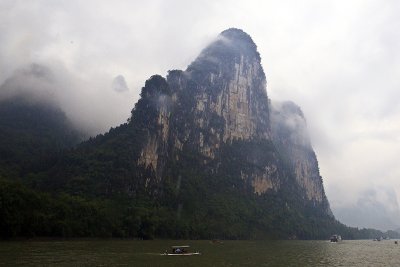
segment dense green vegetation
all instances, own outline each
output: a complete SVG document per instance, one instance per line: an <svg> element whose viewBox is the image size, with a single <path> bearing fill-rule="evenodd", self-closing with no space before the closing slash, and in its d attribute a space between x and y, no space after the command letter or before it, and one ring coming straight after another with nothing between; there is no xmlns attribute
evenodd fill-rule
<svg viewBox="0 0 400 267"><path fill-rule="evenodd" d="M14 98L7 101L1 101L0 106L0 174L17 177L25 176L29 173L43 171L56 160L58 155L64 150L75 145L82 140L83 135L74 129L62 111L48 104L38 103L31 103L27 100L23 98Z"/></svg>
<svg viewBox="0 0 400 267"><path fill-rule="evenodd" d="M386 233L371 229L360 229L347 227L340 223L329 218L322 219L312 212L306 215L311 217L300 219L299 214L288 207L283 208L276 205L272 198L267 200L270 206L280 211L274 216L274 211L257 209L254 200L237 199L233 194L229 199L218 195L207 199L207 201L180 205L176 205L176 209L169 208L144 201L135 201L126 197L107 199L95 199L89 200L81 197L64 194L53 195L33 190L17 182L11 182L3 178L0 181L0 238L29 237L124 237L145 239L162 238L191 239L257 239L298 238L305 239L314 238L325 239L329 237L331 233L341 233L344 239L352 239L375 238L381 236L389 236L393 238L399 238L399 234L393 231Z"/></svg>
<svg viewBox="0 0 400 267"><path fill-rule="evenodd" d="M79 148L69 152L53 168L80 176L69 180L64 176L53 171L38 173L33 172L21 177L3 176L0 181L0 226L2 238L45 236L66 237L125 237L145 239L159 238L194 239L276 239L281 238L326 239L333 233L341 233L344 238L371 238L385 234L373 230L348 228L314 208L295 201L299 197L293 194L299 188L286 187L278 193L259 196L245 193L252 188L243 184L243 180L236 175L238 169L247 169L244 165L250 162L257 165L259 160L271 160L269 153L255 154L257 146L263 151L271 151L271 144L260 145L256 143L235 142L233 146L227 146L221 149L223 156L230 159L220 169L218 177L208 172L215 167L213 161L206 167L196 163L203 161L203 157L194 151L179 154L180 159L171 163L159 197L144 192L129 196L129 192L123 190L127 182L134 178L128 178L129 167L121 164L130 160L129 154L132 150L126 145L132 135L136 136L129 124L124 124L106 134L81 144ZM58 180L50 175L58 175L66 179L62 186L58 186ZM105 185L108 178L112 185Z"/></svg>

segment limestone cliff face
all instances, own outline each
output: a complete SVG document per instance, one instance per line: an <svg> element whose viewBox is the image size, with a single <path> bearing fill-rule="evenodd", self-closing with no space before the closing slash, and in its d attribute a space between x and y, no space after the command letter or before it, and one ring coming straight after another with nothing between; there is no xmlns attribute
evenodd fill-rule
<svg viewBox="0 0 400 267"><path fill-rule="evenodd" d="M307 130L306 121L300 108L292 102L288 101L286 102L272 102L271 109L271 118L273 138L277 148L286 159L290 165L295 176L297 182L305 191L307 198L312 201L323 205L328 213L332 214L330 210L328 202L325 195L322 178L319 172L318 162L310 142Z"/></svg>
<svg viewBox="0 0 400 267"><path fill-rule="evenodd" d="M221 33L216 40L203 50L196 60L184 71L176 70L170 71L166 79L158 77L164 89L152 93L151 78L143 89L142 96L149 98L151 103L155 99L165 98L169 101L158 101L156 106L153 102L154 115L152 120L157 127L155 131L151 131L138 159L138 163L144 167L152 169L157 175L156 179L161 179L162 169L169 157L178 157L174 151L197 151L206 157L205 162L219 161L220 147L235 140L247 141L252 140L271 140L271 136L268 101L265 75L260 62L260 56L253 41L249 35L238 29L230 29ZM279 189L278 168L276 162L262 162L262 171L242 172L240 177L252 185L255 193L261 194L270 189Z"/></svg>
<svg viewBox="0 0 400 267"><path fill-rule="evenodd" d="M188 68L186 72L198 83L196 112L204 118L210 117L212 113L223 118L224 122L224 129L221 137L223 141L238 139L262 138L269 139L270 137L268 103L265 75L260 62L260 57L256 49L256 46L249 35L240 30L234 29L230 29L221 33L217 40L201 52L199 56Z"/></svg>
<svg viewBox="0 0 400 267"><path fill-rule="evenodd" d="M171 107L172 101L171 92L168 85L163 77L156 75L154 75L147 81L145 86L142 90L141 97L137 105L132 113L132 122L140 126L144 131L145 137L145 141L142 145L142 149L137 161L137 165L143 169L147 169L150 170L150 174L145 179L147 185L151 183L152 177L159 181L161 180L165 162L165 159L168 155L168 147L169 127L171 112ZM136 109L139 114L135 113Z"/></svg>
<svg viewBox="0 0 400 267"><path fill-rule="evenodd" d="M337 227L325 196L316 158L307 136L304 117L299 108L290 102L272 107L267 95L265 74L262 68L256 46L249 35L238 29L230 29L223 32L184 70L170 70L166 78L156 74L149 78L142 89L140 98L133 109L129 121L80 145L63 158L49 172L49 183L43 183L45 188L49 184L54 192L68 192L73 195L101 198L105 208L117 207L115 229L122 227L121 232L137 232L144 237L209 239L312 238L328 238Z"/></svg>
<svg viewBox="0 0 400 267"><path fill-rule="evenodd" d="M137 161L138 166L142 168L141 175L145 174L146 185L155 185L160 182L171 161L179 162L182 155L191 155L200 154L203 158L196 163L213 175L223 172L244 181L254 194L263 195L269 191L276 192L287 182L290 175L295 176L295 181L304 192L304 198L316 204L325 206L327 214L331 212L325 195L316 157L307 135L305 119L299 107L289 102L271 107L267 96L265 75L260 62L260 56L254 43L249 35L238 29L228 29L220 34L216 40L203 50L196 60L191 63L185 71L179 70L171 70L166 79L160 76L154 76L148 80L142 91L142 97L132 114L132 123L142 122L145 129L145 137ZM282 164L286 160L289 164L291 170L286 170ZM225 166L231 166L224 171ZM134 114L142 112L140 116Z"/></svg>

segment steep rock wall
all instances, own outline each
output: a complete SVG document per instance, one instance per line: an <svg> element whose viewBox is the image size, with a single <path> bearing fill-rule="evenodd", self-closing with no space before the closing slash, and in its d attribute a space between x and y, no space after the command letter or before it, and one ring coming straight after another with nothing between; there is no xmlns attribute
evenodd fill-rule
<svg viewBox="0 0 400 267"><path fill-rule="evenodd" d="M271 109L271 116L273 140L281 154L284 156L291 167L297 182L304 190L308 199L314 202L324 205L328 213L331 213L328 202L325 195L322 178L319 172L318 162L310 142L305 119L303 113L299 107L291 101L285 102L272 102Z"/></svg>

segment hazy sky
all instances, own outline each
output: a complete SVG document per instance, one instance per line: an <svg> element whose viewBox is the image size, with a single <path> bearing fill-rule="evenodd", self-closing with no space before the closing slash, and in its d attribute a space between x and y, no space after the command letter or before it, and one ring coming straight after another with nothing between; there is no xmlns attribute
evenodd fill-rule
<svg viewBox="0 0 400 267"><path fill-rule="evenodd" d="M43 90L57 100L69 116L79 125L85 125L88 131L101 132L126 121L145 81L153 74L166 75L169 69L184 69L217 34L226 28L237 27L249 33L257 44L268 80L267 91L272 100L291 100L301 106L308 122L313 145L318 157L327 195L334 213L346 224L384 228L400 225L400 166L399 159L400 146L400 0L341 0L221 1L154 0L138 1L36 1L0 0L0 84L8 83L21 90ZM34 74L32 63L38 64L51 73L46 80ZM38 86L21 89L21 81L26 81ZM385 213L379 218L387 218L378 222L372 217L378 217L377 211ZM45 90L55 87L55 93Z"/></svg>

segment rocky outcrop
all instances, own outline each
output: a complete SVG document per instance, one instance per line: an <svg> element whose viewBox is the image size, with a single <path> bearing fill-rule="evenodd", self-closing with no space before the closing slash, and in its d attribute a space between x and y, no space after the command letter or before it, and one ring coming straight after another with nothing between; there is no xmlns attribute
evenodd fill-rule
<svg viewBox="0 0 400 267"><path fill-rule="evenodd" d="M271 108L266 89L266 80L257 48L249 35L238 29L228 29L220 34L217 39L204 49L195 61L191 63L185 71L179 70L170 71L166 79L159 76L153 76L142 90L142 97L132 114L139 112L146 113L146 138L138 157L137 164L149 171L146 180L162 181L165 168L172 159L179 161L181 155L200 153L204 159L197 163L217 176L225 161L224 151L231 146L241 146L241 151L237 149L234 161L238 161L239 167L232 173L232 177L238 177L247 184L255 195L263 195L270 190L275 191L279 190L289 174L282 166L282 160L287 160L298 186L304 190L305 198L315 203L325 205L327 213L331 213L326 199L316 157L311 146L306 130L306 123L300 108L289 102L277 105Z"/></svg>
<svg viewBox="0 0 400 267"><path fill-rule="evenodd" d="M308 199L314 202L320 203L324 205L328 213L331 213L328 202L325 195L322 178L319 172L318 161L311 145L307 129L306 121L303 113L299 107L291 101L285 102L272 102L271 109L271 116L273 139L276 146L280 152L284 156L291 167L297 182L304 190Z"/></svg>
<svg viewBox="0 0 400 267"><path fill-rule="evenodd" d="M146 83L145 87L142 88L141 98L132 113L131 123L137 124L143 129L146 136L145 141L142 145L142 149L137 160L137 165L145 169L150 169L155 176L157 182L161 180L164 167L169 149L168 145L169 135L169 128L172 103L173 102L169 86L164 78L154 74ZM146 177L146 180L152 180L152 177ZM135 110L138 110L139 114L135 114Z"/></svg>
<svg viewBox="0 0 400 267"><path fill-rule="evenodd" d="M235 139L247 140L253 138L270 138L268 103L266 88L266 80L264 72L261 65L259 54L256 49L256 46L249 35L238 29L230 29L221 33L217 40L203 50L199 56L188 68L186 72L198 83L197 107L196 111L200 114L204 114L203 119L209 118L211 113L221 117L224 122L223 132L221 137L224 142Z"/></svg>
<svg viewBox="0 0 400 267"><path fill-rule="evenodd" d="M150 168L156 173L162 174L161 167L176 150L182 151L188 149L198 151L207 158L205 161L221 160L218 156L220 147L235 140L270 140L271 136L268 101L265 75L262 68L259 54L254 43L249 35L238 29L230 29L221 33L219 37L201 52L197 59L184 71L176 70L170 71L166 80L160 82L161 90L154 89L150 80L143 89L141 97L147 99L154 112L153 117L158 119L148 119L155 122L156 130L150 132L146 142L139 156L138 164ZM270 189L275 189L279 187L278 179L273 180L277 167L265 161L262 167L264 171L260 173L249 173L246 178L258 195ZM156 177L158 181L162 177Z"/></svg>

